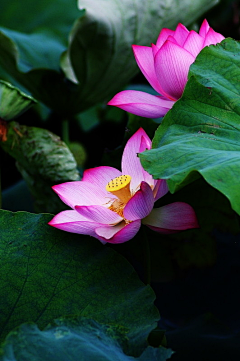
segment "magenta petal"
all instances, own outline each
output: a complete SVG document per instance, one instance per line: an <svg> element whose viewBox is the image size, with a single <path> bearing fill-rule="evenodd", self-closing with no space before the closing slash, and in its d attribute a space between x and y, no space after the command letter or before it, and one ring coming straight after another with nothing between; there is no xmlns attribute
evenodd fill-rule
<svg viewBox="0 0 240 361"><path fill-rule="evenodd" d="M155 73L154 60L153 52L151 47L134 45L132 46L135 58L138 65L143 74L146 78L150 84L156 91L160 93L160 90L157 78Z"/></svg>
<svg viewBox="0 0 240 361"><path fill-rule="evenodd" d="M74 210L66 210L68 211L63 211L56 215L48 224L54 227L68 232L81 234L93 236L95 235L95 228L101 226L101 224L94 222L90 222L84 217L83 217Z"/></svg>
<svg viewBox="0 0 240 361"><path fill-rule="evenodd" d="M152 47L153 59L159 50L159 46L158 48L157 46L153 44L151 45ZM161 94L160 90L159 93Z"/></svg>
<svg viewBox="0 0 240 361"><path fill-rule="evenodd" d="M178 45L179 45L177 41L173 36L169 36L167 40L172 42L173 43L177 44Z"/></svg>
<svg viewBox="0 0 240 361"><path fill-rule="evenodd" d="M156 96L140 91L130 90L126 90L116 94L108 103L108 105L116 106L126 111L139 116L150 118L156 118L164 116L169 110L173 106L174 102L169 100L164 99L160 96Z"/></svg>
<svg viewBox="0 0 240 361"><path fill-rule="evenodd" d="M185 42L183 47L195 57L197 56L202 49L203 47L204 42L204 38L202 37L198 34L195 31L191 30Z"/></svg>
<svg viewBox="0 0 240 361"><path fill-rule="evenodd" d="M163 101L164 99L172 101L175 99L172 99L170 95L166 93L164 89L161 86L159 82L158 85L159 92L162 96ZM153 43L152 45L152 51L154 59L154 67L155 65L155 57L158 52L160 48L156 46ZM169 36L169 39L171 39L176 43L175 39L171 36ZM156 72L155 73L156 75Z"/></svg>
<svg viewBox="0 0 240 361"><path fill-rule="evenodd" d="M183 24L179 23L175 31L174 36L175 39L180 46L184 46L183 45L187 38L189 33L189 31Z"/></svg>
<svg viewBox="0 0 240 361"><path fill-rule="evenodd" d="M62 201L70 207L74 209L75 205L91 205L104 204L106 201L106 191L99 188L87 182L79 181L74 181L72 182L68 182L53 186L52 188L58 195Z"/></svg>
<svg viewBox="0 0 240 361"><path fill-rule="evenodd" d="M151 144L152 144L150 139L144 130L141 127L127 142L123 152L122 159L122 173L127 174L131 176L131 182L130 187L133 194L139 188L142 181L146 181L148 183L153 185L154 181L152 177L149 173L144 170L141 164L140 159L137 154L147 149L151 149Z"/></svg>
<svg viewBox="0 0 240 361"><path fill-rule="evenodd" d="M131 239L136 235L139 230L141 225L141 220L137 220L128 224L124 222L115 226L109 227L111 226L105 227L100 227L96 229L96 234L98 235L99 239L101 239L106 242L115 244L122 243L123 243L130 240Z"/></svg>
<svg viewBox="0 0 240 361"><path fill-rule="evenodd" d="M210 28L210 27L206 19L205 18L201 26L199 31L199 35L203 37L204 39L207 34Z"/></svg>
<svg viewBox="0 0 240 361"><path fill-rule="evenodd" d="M129 200L124 209L124 215L125 219L132 221L136 221L135 220L144 218L150 213L153 208L154 203L154 199L153 192L151 188L146 182L142 182L140 188L140 190L135 193L133 197Z"/></svg>
<svg viewBox="0 0 240 361"><path fill-rule="evenodd" d="M224 39L225 39L224 36L223 36L219 33L215 32L212 28L210 28L205 38L205 40L203 46L215 45L220 42Z"/></svg>
<svg viewBox="0 0 240 361"><path fill-rule="evenodd" d="M194 62L195 58L187 51L181 47L176 44L169 41L166 41L165 43L155 56L155 68L158 79L161 86L167 94L174 99L178 100L181 96L187 81L187 78L190 65Z"/></svg>
<svg viewBox="0 0 240 361"><path fill-rule="evenodd" d="M98 188L100 188L104 193L105 191L107 195L108 194L105 188L108 182L112 179L121 175L120 171L112 167L106 166L102 166L98 167L85 170L83 176L82 181L85 181L92 184Z"/></svg>
<svg viewBox="0 0 240 361"><path fill-rule="evenodd" d="M115 224L120 222L124 219L118 215L118 214L107 208L103 206L76 206L75 208L78 213L82 216L88 219L89 221L96 222L104 224Z"/></svg>
<svg viewBox="0 0 240 361"><path fill-rule="evenodd" d="M174 38L174 35L175 31L165 28L163 28L160 33L156 43L156 46L159 48L163 45L168 38L169 36L173 36Z"/></svg>
<svg viewBox="0 0 240 361"><path fill-rule="evenodd" d="M168 187L166 180L162 179L155 181L156 183L153 190L153 193L155 201L162 197L166 194L167 194L169 190Z"/></svg>
<svg viewBox="0 0 240 361"><path fill-rule="evenodd" d="M189 229L193 228L197 228L199 227L196 215L193 209L189 204L182 202L176 202L162 207L153 209L151 213L141 222L145 224L151 228L160 232L167 233L170 231L177 231Z"/></svg>

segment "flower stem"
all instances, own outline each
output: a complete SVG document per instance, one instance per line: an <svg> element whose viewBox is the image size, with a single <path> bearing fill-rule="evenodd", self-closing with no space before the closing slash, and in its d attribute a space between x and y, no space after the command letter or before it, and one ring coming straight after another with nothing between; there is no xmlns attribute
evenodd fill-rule
<svg viewBox="0 0 240 361"><path fill-rule="evenodd" d="M62 139L68 146L70 142L69 139L69 121L67 119L63 119L62 122Z"/></svg>
<svg viewBox="0 0 240 361"><path fill-rule="evenodd" d="M145 284L150 284L151 282L151 257L149 243L145 228L146 227L142 227L143 229L144 236L143 238L143 242L144 260L144 272L143 279Z"/></svg>

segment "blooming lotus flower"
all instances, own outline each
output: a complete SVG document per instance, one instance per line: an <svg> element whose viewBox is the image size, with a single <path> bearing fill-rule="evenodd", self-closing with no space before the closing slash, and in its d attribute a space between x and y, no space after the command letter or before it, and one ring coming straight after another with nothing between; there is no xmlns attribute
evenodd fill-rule
<svg viewBox="0 0 240 361"><path fill-rule="evenodd" d="M103 243L122 243L127 241L134 237L140 228L141 222L146 225L155 230L164 233L170 233L191 228L198 227L195 213L191 206L182 202L177 202L153 209L154 203L157 200L168 192L167 184L165 180L154 180L152 176L144 170L137 155L138 153L151 148L151 141L143 129L141 127L128 141L125 147L122 158L122 172L112 167L106 166L102 166L86 170L81 181L69 182L53 186L53 190L56 192L63 202L72 208L72 210L63 211L56 215L49 223L52 226L68 232L83 234L93 236Z"/></svg>
<svg viewBox="0 0 240 361"><path fill-rule="evenodd" d="M112 105L134 114L145 117L156 118L164 116L173 105L181 96L187 81L187 78L190 65L194 62L196 57L205 46L221 42L224 38L222 35L216 32L211 28L206 20L204 20L198 33L192 30L188 31L184 25L179 23L175 31L166 28L162 29L155 45L153 43L151 47L135 45L132 46L137 63L141 71L155 91L161 95L156 96L141 91L127 90L121 92L115 95L107 104Z"/></svg>

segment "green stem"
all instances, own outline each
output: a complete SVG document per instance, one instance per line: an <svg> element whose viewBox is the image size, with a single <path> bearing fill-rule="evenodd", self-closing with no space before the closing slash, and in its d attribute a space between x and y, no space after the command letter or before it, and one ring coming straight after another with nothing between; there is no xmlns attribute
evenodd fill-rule
<svg viewBox="0 0 240 361"><path fill-rule="evenodd" d="M146 227L142 227L143 229L144 236L143 241L144 262L144 283L146 284L150 284L151 282L151 257L149 243L145 228Z"/></svg>
<svg viewBox="0 0 240 361"><path fill-rule="evenodd" d="M65 119L63 120L62 121L62 139L68 146L70 142L69 137L69 121Z"/></svg>

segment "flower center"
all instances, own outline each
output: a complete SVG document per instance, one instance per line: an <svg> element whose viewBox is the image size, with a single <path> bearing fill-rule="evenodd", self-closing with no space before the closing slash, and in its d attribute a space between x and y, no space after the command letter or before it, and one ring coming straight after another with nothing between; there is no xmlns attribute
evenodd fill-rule
<svg viewBox="0 0 240 361"><path fill-rule="evenodd" d="M131 197L130 185L131 177L130 175L122 175L120 176L115 178L108 182L106 186L106 190L117 196L119 200L126 204Z"/></svg>

